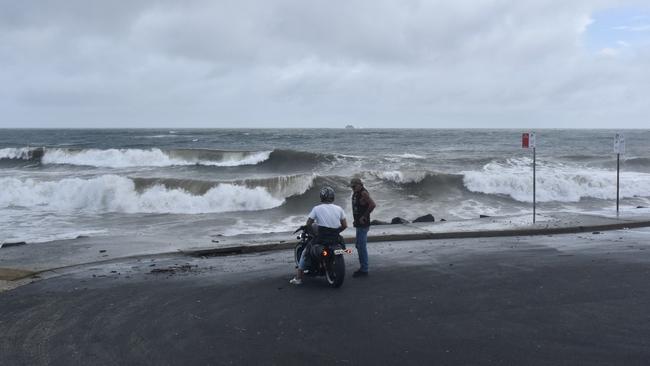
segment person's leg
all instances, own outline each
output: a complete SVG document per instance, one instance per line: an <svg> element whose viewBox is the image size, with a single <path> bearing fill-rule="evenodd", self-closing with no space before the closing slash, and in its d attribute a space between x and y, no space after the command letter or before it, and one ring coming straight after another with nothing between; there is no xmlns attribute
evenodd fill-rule
<svg viewBox="0 0 650 366"><path fill-rule="evenodd" d="M310 246L308 243L303 250L301 254L295 278L290 281L290 283L295 284L299 284L302 282L304 275L304 271L306 263L306 257Z"/></svg>
<svg viewBox="0 0 650 366"><path fill-rule="evenodd" d="M362 228L364 227L356 227L356 248L358 253L360 266L360 272L368 272L368 262L367 241L367 237L369 229L368 227Z"/></svg>

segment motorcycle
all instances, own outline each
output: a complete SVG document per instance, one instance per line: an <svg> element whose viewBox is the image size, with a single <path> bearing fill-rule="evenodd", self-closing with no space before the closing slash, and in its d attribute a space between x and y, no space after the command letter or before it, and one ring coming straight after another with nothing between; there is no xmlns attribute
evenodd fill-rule
<svg viewBox="0 0 650 366"><path fill-rule="evenodd" d="M343 255L352 253L351 249L346 249L343 239L339 234L337 238L321 238L316 242L312 243L317 236L313 228L306 226L300 226L293 234L300 233L296 238L300 240L296 245L294 251L294 258L297 266L298 266L302 253L310 243L309 250L307 254L304 275L313 277L320 276L325 276L329 285L332 287L338 288L343 284L345 276L345 263Z"/></svg>

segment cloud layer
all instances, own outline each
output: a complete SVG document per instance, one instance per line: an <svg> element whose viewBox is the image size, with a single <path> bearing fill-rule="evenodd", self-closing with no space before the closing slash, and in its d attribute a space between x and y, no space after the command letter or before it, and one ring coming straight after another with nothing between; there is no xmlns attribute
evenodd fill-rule
<svg viewBox="0 0 650 366"><path fill-rule="evenodd" d="M646 98L650 93L650 42L643 42L643 22L615 24L611 32L636 32L633 44L623 40L594 49L586 43L590 30L599 23L595 15L628 5L618 1L576 1L542 0L521 2L505 1L411 1L363 0L342 2L285 0L271 1L170 1L90 2L83 0L24 2L0 0L0 83L6 87L0 89L0 127L341 127L349 123L367 127L646 127L650 108Z"/></svg>

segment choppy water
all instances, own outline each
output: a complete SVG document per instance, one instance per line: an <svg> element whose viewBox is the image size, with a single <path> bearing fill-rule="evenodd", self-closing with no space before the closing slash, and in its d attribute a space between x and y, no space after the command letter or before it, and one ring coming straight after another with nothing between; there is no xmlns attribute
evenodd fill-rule
<svg viewBox="0 0 650 366"><path fill-rule="evenodd" d="M378 204L374 218L389 220L396 215L411 219L430 212L437 218L455 219L474 218L480 214L503 215L530 212L532 199L532 151L520 148L521 130L411 130L341 129L313 130L279 129L257 130L138 130L0 130L0 242L24 241L39 242L88 235L132 234L137 235L167 235L171 238L221 233L227 235L245 232L285 231L302 223L308 210L317 202L320 186L332 185L338 193L337 201L350 215L348 181L352 176L362 177ZM615 208L616 157L612 150L615 131L595 130L537 130L537 199L539 212L559 210L588 211ZM621 194L623 206L650 205L650 131L626 131L627 151L622 160Z"/></svg>

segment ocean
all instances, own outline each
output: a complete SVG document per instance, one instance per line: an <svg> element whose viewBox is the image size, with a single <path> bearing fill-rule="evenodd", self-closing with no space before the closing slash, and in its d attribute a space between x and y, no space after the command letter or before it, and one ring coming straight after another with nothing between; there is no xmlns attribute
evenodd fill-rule
<svg viewBox="0 0 650 366"><path fill-rule="evenodd" d="M438 220L461 220L487 215L513 215L531 212L533 196L532 150L520 148L522 130L462 129L56 129L1 129L0 134L0 243L19 242L38 243L89 236L131 235L135 237L163 236L172 241L221 235L288 231L302 224L324 185L332 186L337 194L336 201L351 217L349 179L360 176L378 205L372 218L387 221L399 216L408 220L430 213ZM578 212L615 212L616 186L616 155L613 150L615 130L536 130L537 212L563 211ZM625 130L626 152L621 158L621 209L650 205L650 130Z"/></svg>

